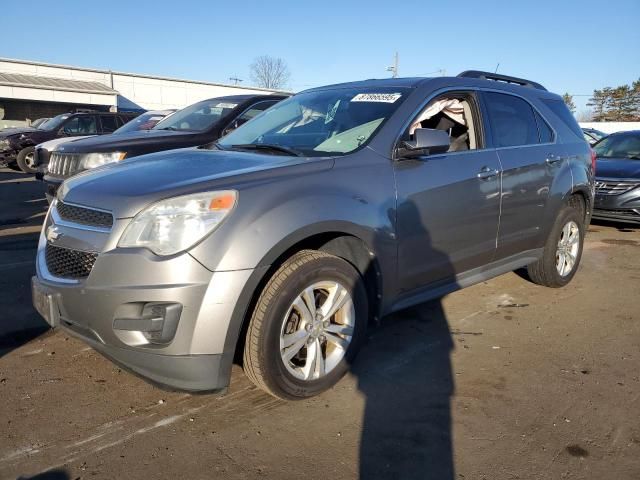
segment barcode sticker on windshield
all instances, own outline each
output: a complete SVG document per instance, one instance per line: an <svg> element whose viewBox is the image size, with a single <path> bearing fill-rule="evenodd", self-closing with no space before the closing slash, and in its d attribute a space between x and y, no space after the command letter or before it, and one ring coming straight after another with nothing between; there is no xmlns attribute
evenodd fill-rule
<svg viewBox="0 0 640 480"><path fill-rule="evenodd" d="M393 103L401 97L401 93L361 93L354 96L351 100L351 102L372 102Z"/></svg>
<svg viewBox="0 0 640 480"><path fill-rule="evenodd" d="M230 103L226 103L222 102L215 105L216 108L228 109L232 109L236 107L237 105L238 104Z"/></svg>

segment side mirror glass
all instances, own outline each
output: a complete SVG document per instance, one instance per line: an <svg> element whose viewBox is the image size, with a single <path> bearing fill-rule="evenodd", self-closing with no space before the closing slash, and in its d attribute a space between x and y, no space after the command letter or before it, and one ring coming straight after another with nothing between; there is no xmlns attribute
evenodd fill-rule
<svg viewBox="0 0 640 480"><path fill-rule="evenodd" d="M413 158L425 155L444 153L448 151L450 147L450 138L448 133L442 130L419 128L414 131L413 136L414 140L410 141L405 141L403 148L401 148L400 156L404 158Z"/></svg>

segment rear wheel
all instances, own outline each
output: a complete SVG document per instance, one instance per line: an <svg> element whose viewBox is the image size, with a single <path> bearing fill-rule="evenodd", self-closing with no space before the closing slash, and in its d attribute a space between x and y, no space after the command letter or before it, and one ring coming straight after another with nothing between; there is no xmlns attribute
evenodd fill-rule
<svg viewBox="0 0 640 480"><path fill-rule="evenodd" d="M560 212L544 247L543 256L535 263L528 266L526 271L533 282L541 285L555 288L564 286L571 281L578 268L582 253L585 231L584 211L582 201L573 197L570 202Z"/></svg>
<svg viewBox="0 0 640 480"><path fill-rule="evenodd" d="M37 166L35 163L35 147L27 147L19 152L17 156L17 163L19 167L23 172L33 174L37 173Z"/></svg>
<svg viewBox="0 0 640 480"><path fill-rule="evenodd" d="M352 265L342 259L322 252L306 250L293 256L278 269L266 285L257 303L249 325L244 352L244 370L248 377L259 387L276 397L289 400L306 398L317 394L333 386L345 373L358 350L366 329L367 316L367 297L362 278Z"/></svg>

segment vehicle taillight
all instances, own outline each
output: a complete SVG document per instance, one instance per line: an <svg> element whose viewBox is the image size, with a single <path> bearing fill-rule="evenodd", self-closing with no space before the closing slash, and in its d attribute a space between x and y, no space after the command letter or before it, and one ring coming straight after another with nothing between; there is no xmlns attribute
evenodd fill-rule
<svg viewBox="0 0 640 480"><path fill-rule="evenodd" d="M596 165L596 161L597 157L596 152L592 149L590 149L591 156L592 172L595 176Z"/></svg>

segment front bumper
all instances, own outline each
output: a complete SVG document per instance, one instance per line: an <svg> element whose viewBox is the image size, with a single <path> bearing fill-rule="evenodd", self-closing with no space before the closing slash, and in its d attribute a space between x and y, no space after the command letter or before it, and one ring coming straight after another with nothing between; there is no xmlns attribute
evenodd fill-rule
<svg viewBox="0 0 640 480"><path fill-rule="evenodd" d="M17 158L17 151L12 149L6 149L8 150L4 150L0 151L0 166L6 166L16 162Z"/></svg>
<svg viewBox="0 0 640 480"><path fill-rule="evenodd" d="M632 223L640 223L640 186L621 194L615 194L609 195L596 193L594 204L593 218Z"/></svg>
<svg viewBox="0 0 640 480"><path fill-rule="evenodd" d="M111 232L102 233L58 223L54 225L61 234L54 242L58 247L79 249L94 246L99 253L88 277L74 280L54 277L48 270L45 256L47 228L54 223L50 212L45 221L37 255L37 276L33 280L34 302L43 295L51 300L49 323L72 333L115 362L157 383L184 390L216 390L225 388L228 384L235 349L225 345L233 311L243 288L252 271L210 272L187 253L164 259L157 257L143 249L118 249L115 244L128 220L117 220ZM181 305L181 310L174 336L165 344L152 343L143 333L145 319L141 317L144 305L166 302ZM128 321L128 329L116 328L122 320ZM139 321L140 331L130 327Z"/></svg>

